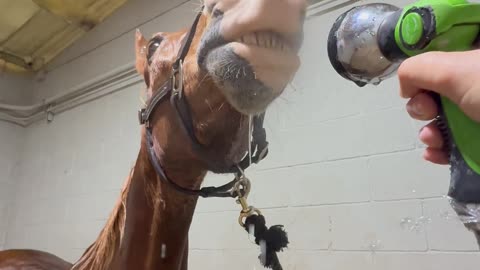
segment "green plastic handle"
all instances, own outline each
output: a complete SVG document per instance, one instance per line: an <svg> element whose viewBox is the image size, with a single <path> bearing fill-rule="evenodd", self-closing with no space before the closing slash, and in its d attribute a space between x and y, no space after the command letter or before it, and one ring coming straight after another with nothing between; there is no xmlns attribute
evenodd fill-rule
<svg viewBox="0 0 480 270"><path fill-rule="evenodd" d="M474 121L463 113L458 106L445 97L442 97L442 104L445 115L454 140L462 155L466 162L476 173L480 174L480 123Z"/></svg>
<svg viewBox="0 0 480 270"><path fill-rule="evenodd" d="M420 0L405 7L396 28L395 35L396 42L400 49L408 56L414 56L429 51L462 51L471 50L474 43L479 36L480 28L480 4L470 3L464 0ZM451 153L452 180L450 193L454 193L465 202L480 203L480 123L476 122L465 115L458 106L445 97L441 97L439 103L444 118L448 127L448 135L451 140L449 147L454 149L455 153ZM424 20L415 12L422 9L429 11L434 16L433 20ZM426 44L423 48L411 47L418 43L423 37ZM459 165L459 161L467 166ZM429 25L435 29L428 29Z"/></svg>

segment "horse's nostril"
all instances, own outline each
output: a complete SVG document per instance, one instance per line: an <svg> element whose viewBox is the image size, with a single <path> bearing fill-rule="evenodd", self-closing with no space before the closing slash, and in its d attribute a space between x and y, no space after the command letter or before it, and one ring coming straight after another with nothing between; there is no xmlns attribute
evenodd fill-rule
<svg viewBox="0 0 480 270"><path fill-rule="evenodd" d="M214 9L211 16L213 17L211 18L216 18L222 16L223 14L223 12L222 11L218 9Z"/></svg>

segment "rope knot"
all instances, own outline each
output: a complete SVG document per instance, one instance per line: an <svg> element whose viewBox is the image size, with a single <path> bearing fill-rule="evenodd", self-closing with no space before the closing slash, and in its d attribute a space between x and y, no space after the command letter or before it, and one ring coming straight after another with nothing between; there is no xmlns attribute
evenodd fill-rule
<svg viewBox="0 0 480 270"><path fill-rule="evenodd" d="M283 269L280 263L276 252L279 252L286 248L289 243L287 234L283 228L283 225L274 225L267 229L265 218L263 215L252 215L246 218L244 227L247 232L250 232L253 228L253 233L255 237L255 243L262 247L262 253L260 256L260 261L266 268L270 268L274 270L281 270Z"/></svg>

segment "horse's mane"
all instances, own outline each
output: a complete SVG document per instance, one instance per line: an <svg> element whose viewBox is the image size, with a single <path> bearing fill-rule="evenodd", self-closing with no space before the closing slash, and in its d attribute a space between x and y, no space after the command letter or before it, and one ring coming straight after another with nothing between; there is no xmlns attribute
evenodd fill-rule
<svg viewBox="0 0 480 270"><path fill-rule="evenodd" d="M125 203L132 179L133 172L133 168L132 168L129 175L126 180L120 197L118 199L104 227L95 241L84 253L74 265L71 270L82 270L86 269L91 270L107 270L111 264L115 254L119 247L122 240L125 225L126 213Z"/></svg>

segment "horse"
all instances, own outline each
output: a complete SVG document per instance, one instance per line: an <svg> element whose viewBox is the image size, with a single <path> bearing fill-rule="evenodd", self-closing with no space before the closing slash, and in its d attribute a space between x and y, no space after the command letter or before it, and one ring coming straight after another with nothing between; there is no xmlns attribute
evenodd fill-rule
<svg viewBox="0 0 480 270"><path fill-rule="evenodd" d="M246 202L249 184L243 176L244 170L263 159L268 151L263 121L266 110L283 92L295 75L300 65L299 53L303 40L303 28L307 4L306 0L204 0L191 26L176 32L159 32L147 40L139 30L135 34L135 67L139 75L143 77L147 103L138 113L141 136L141 142L136 161L130 171L120 195L104 227L96 239L76 262L71 265L52 255L37 251L12 250L0 252L0 270L16 270L25 269L58 270L69 269L74 270L143 269L188 270L189 231L198 198L227 197L238 198L243 210L239 220L241 224L246 217L258 216ZM221 187L201 187L207 172L223 174L230 173L235 174L235 179ZM56 259L56 267L51 265ZM30 261L36 261L27 267Z"/></svg>
<svg viewBox="0 0 480 270"><path fill-rule="evenodd" d="M44 251L25 249L11 249L11 250L0 251L0 269L4 270L34 270L38 269L47 270L65 270L70 269L74 265L71 263L66 261L59 257Z"/></svg>

